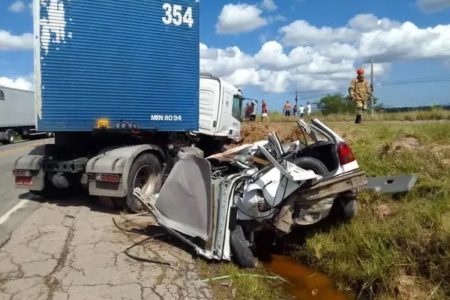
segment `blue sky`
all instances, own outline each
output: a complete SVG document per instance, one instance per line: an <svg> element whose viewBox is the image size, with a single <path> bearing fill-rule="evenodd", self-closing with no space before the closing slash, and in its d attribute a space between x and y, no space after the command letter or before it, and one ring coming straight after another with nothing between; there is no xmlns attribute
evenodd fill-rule
<svg viewBox="0 0 450 300"><path fill-rule="evenodd" d="M450 104L450 0L382 0L372 1L350 0L242 0L238 1L218 0L202 0L200 16L201 64L202 70L211 72L241 87L248 97L268 100L272 109L280 109L282 103L287 100L294 101L294 92L298 89L300 102L316 101L324 94L336 92L345 92L348 83L354 75L354 70L361 66L368 67L364 64L373 55L375 62L376 96L387 106L411 106L437 104ZM29 0L0 0L0 83L25 88L32 88L33 63L32 42L32 15Z"/></svg>

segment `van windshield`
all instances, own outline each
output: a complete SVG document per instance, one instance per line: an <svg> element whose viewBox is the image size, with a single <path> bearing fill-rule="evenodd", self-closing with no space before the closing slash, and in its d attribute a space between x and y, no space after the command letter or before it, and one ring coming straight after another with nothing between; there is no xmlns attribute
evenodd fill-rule
<svg viewBox="0 0 450 300"><path fill-rule="evenodd" d="M243 98L239 95L237 95L237 94L233 96L233 101L232 114L234 118L241 121L242 119L242 102Z"/></svg>

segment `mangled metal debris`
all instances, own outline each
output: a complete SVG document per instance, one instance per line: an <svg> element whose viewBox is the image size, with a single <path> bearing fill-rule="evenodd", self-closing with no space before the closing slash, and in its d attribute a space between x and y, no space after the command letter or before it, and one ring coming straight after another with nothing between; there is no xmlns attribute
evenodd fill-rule
<svg viewBox="0 0 450 300"><path fill-rule="evenodd" d="M365 188L369 190L372 190L376 192L387 193L393 193L391 194L400 193L405 193L410 191L415 184L417 180L417 175L400 175L398 176L388 176L372 177L368 178L368 183Z"/></svg>
<svg viewBox="0 0 450 300"><path fill-rule="evenodd" d="M158 195L149 195L139 189L135 189L135 195L155 217L158 224L177 237L193 247L198 254L209 259L222 260L234 260L243 267L252 267L257 263L252 251L256 249L255 234L264 231L270 231L275 238L289 233L293 227L313 224L327 217L332 212L350 220L356 213L356 194L368 183L364 172L360 170L357 162L350 148L342 138L318 120L313 120L310 125L301 120L297 123L305 140L283 146L275 133L270 133L267 140L240 146L206 158L195 147L185 148L179 152L179 160L170 173Z"/></svg>

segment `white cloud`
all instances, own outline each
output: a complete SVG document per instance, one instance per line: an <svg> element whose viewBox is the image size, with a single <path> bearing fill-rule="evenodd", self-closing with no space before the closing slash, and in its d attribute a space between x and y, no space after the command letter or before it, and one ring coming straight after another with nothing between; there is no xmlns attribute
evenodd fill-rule
<svg viewBox="0 0 450 300"><path fill-rule="evenodd" d="M267 20L261 16L262 11L254 5L242 4L228 4L223 7L218 19L216 26L216 32L223 34L229 34L252 31L268 24Z"/></svg>
<svg viewBox="0 0 450 300"><path fill-rule="evenodd" d="M427 13L432 13L444 10L450 8L450 0L417 0L417 4L421 10Z"/></svg>
<svg viewBox="0 0 450 300"><path fill-rule="evenodd" d="M366 32L371 31L377 29L389 29L396 26L400 26L398 22L392 21L386 18L379 19L372 14L359 14L354 17L348 22L349 27L357 30L362 32Z"/></svg>
<svg viewBox="0 0 450 300"><path fill-rule="evenodd" d="M273 0L263 0L261 4L261 6L265 9L269 11L274 11L278 9L278 7Z"/></svg>
<svg viewBox="0 0 450 300"><path fill-rule="evenodd" d="M25 7L26 7L24 2L20 0L17 0L11 4L8 8L9 11L17 13L24 11Z"/></svg>
<svg viewBox="0 0 450 300"><path fill-rule="evenodd" d="M306 45L327 44L331 42L350 42L355 40L358 36L358 32L351 28L343 27L339 28L323 27L319 28L311 25L305 20L297 20L290 24L281 28L280 31L283 35L283 41L288 45Z"/></svg>
<svg viewBox="0 0 450 300"><path fill-rule="evenodd" d="M406 22L396 27L386 30L376 30L362 34L358 43L358 52L361 57L366 57L375 56L378 61L388 62L403 59L437 58L442 57L450 57L450 25L440 25L433 27L423 28L419 28L414 24L410 22Z"/></svg>
<svg viewBox="0 0 450 300"><path fill-rule="evenodd" d="M9 32L4 30L0 30L0 50L12 50L29 49L33 49L33 36L31 33L27 33L20 35L13 35Z"/></svg>
<svg viewBox="0 0 450 300"><path fill-rule="evenodd" d="M343 78L347 81L353 76L354 67L352 61L344 60L338 63L334 63L331 59L317 53L310 47L297 47L286 53L282 45L276 41L269 41L264 44L259 51L253 56L245 53L236 46L223 49L209 48L204 44L200 45L200 55L201 59L200 63L201 71L209 72L221 77L238 86L255 86L266 92L281 93L286 92L292 85L302 89L335 88L338 84L337 82Z"/></svg>
<svg viewBox="0 0 450 300"><path fill-rule="evenodd" d="M400 59L411 59L450 56L450 25L439 25L434 27L420 28L410 22L401 23L384 18L380 19L371 14L360 14L352 18L345 27L316 27L303 20L298 20L280 29L284 44L290 46L298 46L311 45L323 55L337 60L341 58L352 59L366 59L373 56L379 61L388 62Z"/></svg>
<svg viewBox="0 0 450 300"><path fill-rule="evenodd" d="M431 27L422 28L410 22L401 23L385 18L379 18L370 14L361 14L353 17L346 26L336 27L316 27L303 20L297 20L280 29L281 36L279 41L268 39L266 35L261 38L264 42L260 49L252 53L247 53L235 46L222 49L210 48L203 44L201 46L201 69L222 77L239 86L254 86L266 92L284 93L297 89L301 90L345 91L351 78L355 77L355 70L360 67L364 67L369 73L369 66L367 62L374 56L374 73L378 82L389 72L391 63L399 60L428 58L441 59L443 63L450 61L450 24Z"/></svg>
<svg viewBox="0 0 450 300"><path fill-rule="evenodd" d="M0 77L0 86L8 87L13 88L27 90L33 90L33 84L30 77L18 77L14 79L12 78L4 77Z"/></svg>

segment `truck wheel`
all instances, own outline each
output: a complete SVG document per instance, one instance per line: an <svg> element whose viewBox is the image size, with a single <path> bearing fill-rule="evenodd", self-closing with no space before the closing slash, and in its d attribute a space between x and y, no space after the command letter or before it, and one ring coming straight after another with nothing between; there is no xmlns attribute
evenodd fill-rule
<svg viewBox="0 0 450 300"><path fill-rule="evenodd" d="M9 129L5 132L7 136L6 144L10 144L14 143L15 139L15 134L13 130Z"/></svg>
<svg viewBox="0 0 450 300"><path fill-rule="evenodd" d="M319 175L324 175L328 174L329 171L327 167L319 160L312 157L300 157L294 160L294 164L301 168L308 170L312 170L314 172Z"/></svg>
<svg viewBox="0 0 450 300"><path fill-rule="evenodd" d="M140 201L133 195L134 189L135 187L143 188L149 182L148 191L154 193L159 192L162 184L161 179L162 165L158 158L153 154L149 153L145 153L137 158L133 163L130 170L128 178L128 184L127 188L128 192L126 199L126 205L128 209L132 212L140 212L144 210L144 209Z"/></svg>
<svg viewBox="0 0 450 300"><path fill-rule="evenodd" d="M253 254L249 247L243 231L242 227L238 225L231 233L230 240L230 244L233 256L233 258L238 265L243 268L254 268L257 264L257 260Z"/></svg>
<svg viewBox="0 0 450 300"><path fill-rule="evenodd" d="M23 138L24 140L29 138L30 137L30 133L29 129L23 129L21 133L22 140Z"/></svg>
<svg viewBox="0 0 450 300"><path fill-rule="evenodd" d="M123 198L117 198L105 196L101 196L97 197L98 200L102 206L111 209L122 209L123 207Z"/></svg>

